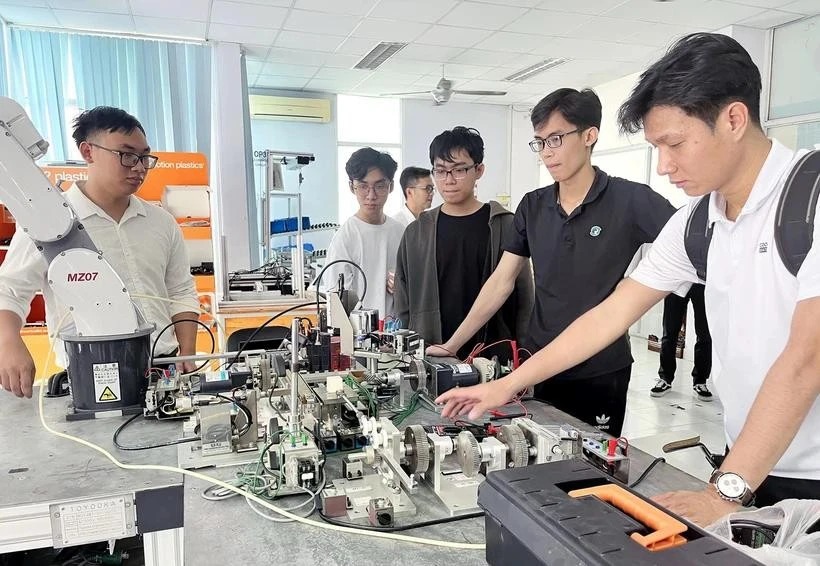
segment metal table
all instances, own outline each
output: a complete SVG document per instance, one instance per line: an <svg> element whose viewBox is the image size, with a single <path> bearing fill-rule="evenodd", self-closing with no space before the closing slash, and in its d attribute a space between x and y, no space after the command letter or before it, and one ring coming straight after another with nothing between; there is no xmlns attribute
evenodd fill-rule
<svg viewBox="0 0 820 566"><path fill-rule="evenodd" d="M295 523L276 523L263 520L250 510L246 502L238 497L219 502L206 501L199 494L208 486L201 481L186 479L185 513L186 525L185 553L188 564L246 564L285 563L296 566L331 565L335 566L366 565L431 565L464 566L486 564L483 551L450 549L335 532ZM460 542L484 543L484 522L482 518L474 518L400 533L418 537ZM704 485L701 481L671 466L662 463L657 465L636 490L647 496L678 489L699 489ZM417 507L416 517L397 519L399 525L447 516L444 508L430 490L423 488L414 497ZM525 403L536 421L543 424L570 424L584 431L594 431L591 427L546 404L532 401ZM633 448L630 453L630 481L634 481L653 460L651 456ZM431 411L421 409L402 425L442 423L440 417ZM328 457L326 467L329 477L338 477L339 458ZM235 468L204 471L222 479L232 478ZM289 506L287 497L280 505Z"/></svg>
<svg viewBox="0 0 820 566"><path fill-rule="evenodd" d="M18 399L0 390L0 430L3 434L0 452L0 553L56 546L60 547L143 534L146 566L181 566L183 562L183 482L180 474L152 471L131 471L120 469L96 451L50 434L41 425L37 411L37 399ZM67 398L44 399L46 421L56 430L82 438L103 447L124 463L176 465L177 449L173 447L144 451L124 452L116 450L112 443L113 430L123 422L122 417L70 422L65 421ZM159 443L179 436L179 423L143 422L139 419L121 435L121 442L129 444Z"/></svg>

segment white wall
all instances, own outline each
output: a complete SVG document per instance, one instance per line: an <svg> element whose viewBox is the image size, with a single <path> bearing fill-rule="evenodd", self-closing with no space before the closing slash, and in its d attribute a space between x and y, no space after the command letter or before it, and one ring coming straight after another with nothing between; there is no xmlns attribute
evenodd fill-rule
<svg viewBox="0 0 820 566"><path fill-rule="evenodd" d="M330 94L253 89L251 93L304 98L325 98L331 100L331 121L327 123L256 119L251 120L252 145L254 152L269 150L314 153L316 160L301 170L304 179L301 187L303 215L309 217L312 224L337 222L338 214L336 96ZM334 232L318 232L306 235L305 242L313 244L316 249L326 249ZM297 214L295 209L288 215L286 199L272 199L271 220ZM283 170L286 192L298 191L298 172ZM265 180L262 176L263 170L256 165L254 171L257 194L260 199ZM287 242L272 239L274 245Z"/></svg>
<svg viewBox="0 0 820 566"><path fill-rule="evenodd" d="M530 115L531 108L519 106L512 106L510 114L511 129L510 162L510 178L511 210L515 210L525 194L541 186L539 176L539 169L541 162L538 154L531 151L528 144L533 138L533 129L531 124Z"/></svg>
<svg viewBox="0 0 820 566"><path fill-rule="evenodd" d="M510 141L509 106L482 104L461 103L454 101L437 107L428 100L416 99L405 99L402 104L402 167L413 166L430 168L429 147L434 137L443 131L459 125L476 128L480 133L485 143L485 174L477 183L478 198L484 201L495 199L497 194L509 193L510 180L509 173L510 157L509 153ZM440 199L436 196L435 205L441 203Z"/></svg>

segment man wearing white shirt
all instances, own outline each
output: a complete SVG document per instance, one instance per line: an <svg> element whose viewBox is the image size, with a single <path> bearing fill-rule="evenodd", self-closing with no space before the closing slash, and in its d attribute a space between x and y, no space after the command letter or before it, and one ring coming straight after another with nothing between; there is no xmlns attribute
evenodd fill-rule
<svg viewBox="0 0 820 566"><path fill-rule="evenodd" d="M385 215L383 209L392 188L397 166L396 162L389 154L367 147L354 152L345 166L351 192L357 197L359 208L355 215L348 219L334 236L327 253L327 265L336 260L346 260L360 266L367 279L367 288L365 296L364 282L359 271L346 263L332 265L324 275L321 284L322 291L338 288L339 276L343 274L344 288L354 293L364 308L378 309L380 318L393 315L392 274L395 269L398 248L405 226Z"/></svg>
<svg viewBox="0 0 820 566"><path fill-rule="evenodd" d="M134 299L149 322L155 324L154 339L159 330L172 321L197 320L199 304L181 231L171 214L134 196L158 158L151 155L143 127L136 118L117 108L98 107L83 113L75 120L73 136L88 167L88 181L78 183L64 194L66 199L75 211L94 243L121 278L131 295L152 295L176 301L172 303L143 299ZM28 235L18 229L12 239L9 250L0 269L0 376L3 388L19 396L31 397L35 364L20 335L33 296L41 289L45 295L47 325L53 331L67 309L56 297L47 282L47 262ZM157 355L195 355L197 324L176 324L173 332L165 332L156 346ZM65 368L67 357L59 340L55 347L57 362ZM70 316L62 331L71 331ZM187 363L182 365L185 371L193 370L193 364Z"/></svg>
<svg viewBox="0 0 820 566"><path fill-rule="evenodd" d="M400 175L400 185L404 194L405 202L400 211L392 217L405 227L417 219L422 212L430 208L435 188L430 170L418 167L406 167Z"/></svg>
<svg viewBox="0 0 820 566"><path fill-rule="evenodd" d="M646 139L659 150L658 171L690 196L708 196L708 225L712 228L706 271L705 306L713 338L714 385L723 403L728 455L703 492L672 492L655 497L660 504L705 526L753 501L760 507L788 498L817 499L820 495L820 247L820 222L815 221L812 246L795 277L786 268L775 244L775 216L787 177L805 151L796 153L764 134L759 117L761 76L748 53L734 39L719 34L697 33L679 40L665 56L646 70L618 114L622 131L632 134L643 127ZM560 335L510 376L487 384L446 392L437 402L446 402L443 417L469 412L472 419L512 398L519 390L550 377L601 350L667 294L685 283L699 283L697 271L685 248L687 224L695 205L689 204L671 218L638 268L602 303L581 316Z"/></svg>

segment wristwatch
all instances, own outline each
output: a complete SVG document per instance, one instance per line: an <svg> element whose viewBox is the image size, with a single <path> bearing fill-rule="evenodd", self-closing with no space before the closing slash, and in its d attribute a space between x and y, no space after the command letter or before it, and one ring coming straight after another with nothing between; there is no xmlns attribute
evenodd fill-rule
<svg viewBox="0 0 820 566"><path fill-rule="evenodd" d="M744 479L738 474L734 472L724 472L720 470L715 470L710 477L709 483L714 486L719 496L725 500L734 502L746 507L751 506L755 498L754 493Z"/></svg>

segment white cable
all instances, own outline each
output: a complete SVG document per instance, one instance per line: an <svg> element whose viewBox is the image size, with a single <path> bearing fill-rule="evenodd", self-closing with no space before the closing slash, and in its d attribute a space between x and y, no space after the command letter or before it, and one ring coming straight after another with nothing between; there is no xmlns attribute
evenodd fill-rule
<svg viewBox="0 0 820 566"><path fill-rule="evenodd" d="M55 430L49 426L45 419L44 410L44 396L45 388L41 386L38 397L38 408L40 421L44 429L53 435L85 446L101 454L116 466L123 470L146 471L157 471L181 474L207 483L211 483L238 494L282 516L304 524L332 531L371 537L454 549L475 550L485 550L485 544L466 543L454 542L416 537L386 532L368 531L325 523L305 518L291 513L237 487L213 477L201 473L172 466L160 465L146 465L126 464L121 462L109 452L100 446L81 438ZM57 326L54 336L59 332L70 312L63 315ZM53 352L53 340L46 358L45 368L50 363Z"/></svg>
<svg viewBox="0 0 820 566"><path fill-rule="evenodd" d="M311 509L305 517L310 516L316 509L316 497L320 491L321 487L314 492L302 486L296 486L301 490L310 496L310 498L297 505L289 507L279 507L278 509L282 511L294 511L303 507L309 503L313 503ZM246 502L253 512L265 519L273 522L282 523L290 523L294 521L293 519L282 519L270 516L256 508L250 498L246 498Z"/></svg>

